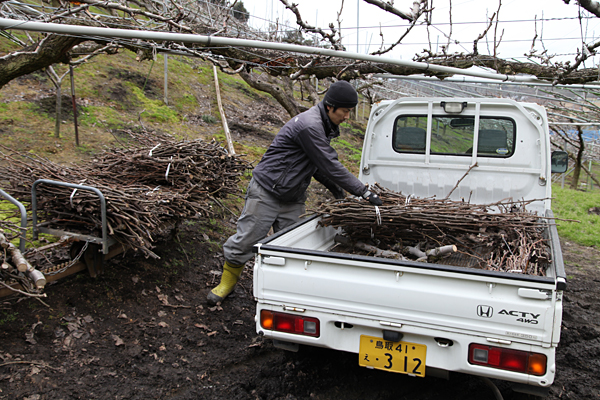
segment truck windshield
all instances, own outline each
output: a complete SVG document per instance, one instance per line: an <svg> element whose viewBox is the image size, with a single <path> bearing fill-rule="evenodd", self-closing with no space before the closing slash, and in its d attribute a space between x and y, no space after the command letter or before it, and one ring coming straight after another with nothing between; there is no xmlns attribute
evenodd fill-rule
<svg viewBox="0 0 600 400"><path fill-rule="evenodd" d="M473 149L475 125L475 118L471 116L433 116L430 154L465 156L472 156ZM478 146L477 155L483 157L510 157L514 152L516 130L514 121L510 118L492 117L481 116L479 121ZM393 147L396 152L407 153L425 154L427 125L427 115L401 115L395 119L393 135Z"/></svg>

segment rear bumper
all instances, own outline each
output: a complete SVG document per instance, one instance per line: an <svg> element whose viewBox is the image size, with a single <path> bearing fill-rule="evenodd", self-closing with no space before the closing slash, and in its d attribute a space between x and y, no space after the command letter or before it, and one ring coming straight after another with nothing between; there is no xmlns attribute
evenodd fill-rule
<svg viewBox="0 0 600 400"><path fill-rule="evenodd" d="M344 316L318 311L305 310L295 311L276 305L271 305L259 302L256 311L256 331L267 338L289 343L295 343L356 353L358 362L360 335L383 337L383 331L399 332L402 336L402 341L427 345L426 364L427 368L480 376L540 387L548 387L553 383L555 374L555 347L546 348L503 338L499 344L496 338L483 336L469 335L432 328L398 323L392 323L369 319ZM544 354L548 360L545 376L536 376L471 364L468 361L468 348L471 343L498 346L518 350ZM267 330L262 327L259 318L262 309L318 318L320 322L320 337L311 337Z"/></svg>

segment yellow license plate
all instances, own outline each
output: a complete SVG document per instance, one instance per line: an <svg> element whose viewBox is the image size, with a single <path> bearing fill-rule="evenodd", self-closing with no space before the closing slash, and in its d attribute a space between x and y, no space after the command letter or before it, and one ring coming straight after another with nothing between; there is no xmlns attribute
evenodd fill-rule
<svg viewBox="0 0 600 400"><path fill-rule="evenodd" d="M361 366L424 377L425 372L426 345L404 342L399 342L387 341L381 338L361 335L359 353L359 365Z"/></svg>

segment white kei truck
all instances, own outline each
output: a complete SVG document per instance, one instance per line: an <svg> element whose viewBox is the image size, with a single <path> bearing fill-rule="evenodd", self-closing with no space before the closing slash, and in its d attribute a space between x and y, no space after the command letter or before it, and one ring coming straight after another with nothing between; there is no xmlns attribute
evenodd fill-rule
<svg viewBox="0 0 600 400"><path fill-rule="evenodd" d="M294 351L302 344L355 353L360 366L423 377L428 375L446 377L455 372L512 382L514 391L543 396L553 382L556 370L555 352L560 336L563 291L567 286L559 239L551 210L551 173L566 171L567 153L560 151L551 152L546 110L540 105L496 98L403 98L395 101L383 101L373 106L364 138L359 179L366 184L377 184L407 196L444 198L451 192L451 200L464 200L476 204L492 204L508 198L531 201L526 210L540 215L551 258L543 276L469 268L466 262L444 264L399 260L327 251L335 245L334 238L341 228L319 226L319 216L305 219L285 230L266 238L253 248L256 254L253 277L257 333L273 340L276 347Z"/></svg>

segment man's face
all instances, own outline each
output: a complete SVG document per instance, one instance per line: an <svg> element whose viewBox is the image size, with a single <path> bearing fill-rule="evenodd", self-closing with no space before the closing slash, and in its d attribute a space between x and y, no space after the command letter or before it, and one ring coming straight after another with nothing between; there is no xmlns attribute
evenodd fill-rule
<svg viewBox="0 0 600 400"><path fill-rule="evenodd" d="M351 109L349 108L341 107L337 108L334 112L334 107L328 106L327 105L327 110L328 110L327 114L329 117L332 123L336 125L339 125L348 119Z"/></svg>

